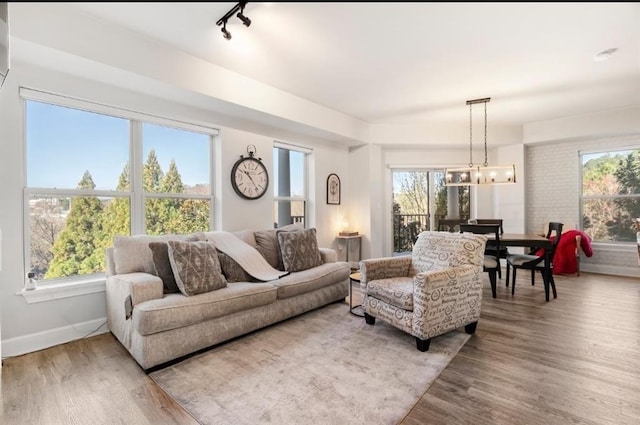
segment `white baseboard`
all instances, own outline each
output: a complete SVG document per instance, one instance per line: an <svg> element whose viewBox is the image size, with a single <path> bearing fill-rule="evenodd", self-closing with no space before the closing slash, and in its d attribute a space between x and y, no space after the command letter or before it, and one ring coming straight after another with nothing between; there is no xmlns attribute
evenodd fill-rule
<svg viewBox="0 0 640 425"><path fill-rule="evenodd" d="M640 266L635 267L615 266L611 266L599 264L588 264L582 263L580 266L580 271L602 274L618 276L633 277L640 277Z"/></svg>
<svg viewBox="0 0 640 425"><path fill-rule="evenodd" d="M101 318L72 325L3 340L1 350L3 358L12 357L40 350L86 337L100 334L108 332L106 324L106 318Z"/></svg>

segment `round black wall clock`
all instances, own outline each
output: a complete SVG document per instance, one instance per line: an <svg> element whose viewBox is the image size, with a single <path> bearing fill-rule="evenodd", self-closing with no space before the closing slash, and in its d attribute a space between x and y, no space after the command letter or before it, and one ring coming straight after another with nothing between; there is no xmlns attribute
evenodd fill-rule
<svg viewBox="0 0 640 425"><path fill-rule="evenodd" d="M241 155L234 165L231 172L231 183L234 190L239 196L245 199L252 200L258 199L266 193L269 183L269 178L267 170L261 159L254 156L256 150L254 145L248 145L247 150L249 156L245 157Z"/></svg>

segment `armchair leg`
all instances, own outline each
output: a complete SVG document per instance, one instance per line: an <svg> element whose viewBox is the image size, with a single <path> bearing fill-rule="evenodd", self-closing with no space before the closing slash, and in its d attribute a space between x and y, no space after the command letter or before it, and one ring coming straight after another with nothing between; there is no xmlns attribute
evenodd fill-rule
<svg viewBox="0 0 640 425"><path fill-rule="evenodd" d="M431 339L430 338L425 340L416 337L416 341L417 349L422 352L425 352L429 350L430 341Z"/></svg>
<svg viewBox="0 0 640 425"><path fill-rule="evenodd" d="M375 323L376 318L375 317L370 315L366 313L364 313L365 320L367 324L372 325L376 324Z"/></svg>
<svg viewBox="0 0 640 425"><path fill-rule="evenodd" d="M465 331L467 334L471 334L475 333L477 326L478 322L476 321L465 325Z"/></svg>

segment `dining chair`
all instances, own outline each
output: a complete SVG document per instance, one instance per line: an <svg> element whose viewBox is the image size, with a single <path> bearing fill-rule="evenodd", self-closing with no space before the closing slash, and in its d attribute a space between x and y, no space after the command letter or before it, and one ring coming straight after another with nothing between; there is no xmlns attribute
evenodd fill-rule
<svg viewBox="0 0 640 425"><path fill-rule="evenodd" d="M512 277L512 294L514 296L516 280L516 273L517 269L531 270L531 284L535 285L535 272L538 271L542 274L543 279L547 281L553 290L555 298L556 294L555 283L553 277L553 259L562 233L563 223L555 222L550 222L546 236L547 240L553 237L553 242L548 257L550 262L547 267L546 261L544 255L540 256L536 254L541 248L535 247L530 250L528 254L512 254L507 257L507 265L513 270ZM548 276L545 276L545 270L548 270ZM507 287L508 285L509 274L507 274Z"/></svg>
<svg viewBox="0 0 640 425"><path fill-rule="evenodd" d="M442 231L455 232L459 229L459 225L463 223L467 223L467 220L459 218L449 219L444 218L438 220L438 231Z"/></svg>
<svg viewBox="0 0 640 425"><path fill-rule="evenodd" d="M477 234L494 234L494 238L491 245L495 247L495 250L493 254L489 252L485 249L484 256L483 271L488 273L492 291L493 298L496 298L496 291L497 275L500 269L500 263L499 259L495 254L496 252L500 252L500 237L501 233L499 224L459 224L460 232L463 233L467 232Z"/></svg>
<svg viewBox="0 0 640 425"><path fill-rule="evenodd" d="M498 258L498 262L502 259L506 259L510 253L506 246L501 246L497 248L493 245L487 245L486 252L488 255L492 255ZM475 219L476 223L480 225L491 224L498 224L500 227L500 235L504 234L503 225L503 219ZM498 278L502 280L501 270L501 266L498 269Z"/></svg>

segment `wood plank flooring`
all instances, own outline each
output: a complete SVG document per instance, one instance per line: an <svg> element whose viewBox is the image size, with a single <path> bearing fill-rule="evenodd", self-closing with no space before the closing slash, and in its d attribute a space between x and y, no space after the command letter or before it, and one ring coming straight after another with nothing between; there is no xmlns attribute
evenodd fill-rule
<svg viewBox="0 0 640 425"><path fill-rule="evenodd" d="M499 279L497 299L492 299L488 281L485 286L481 318L476 332L445 370L402 421L404 425L425 424L506 424L510 425L527 424L639 424L640 418L640 280L584 273L580 276L556 277L559 298L546 303L540 276L535 286L530 286L528 273L519 276L514 298ZM5 360L2 366L0 423L9 425L34 424L189 424L198 423L149 379L111 334L104 334ZM435 337L430 344L438 344Z"/></svg>

